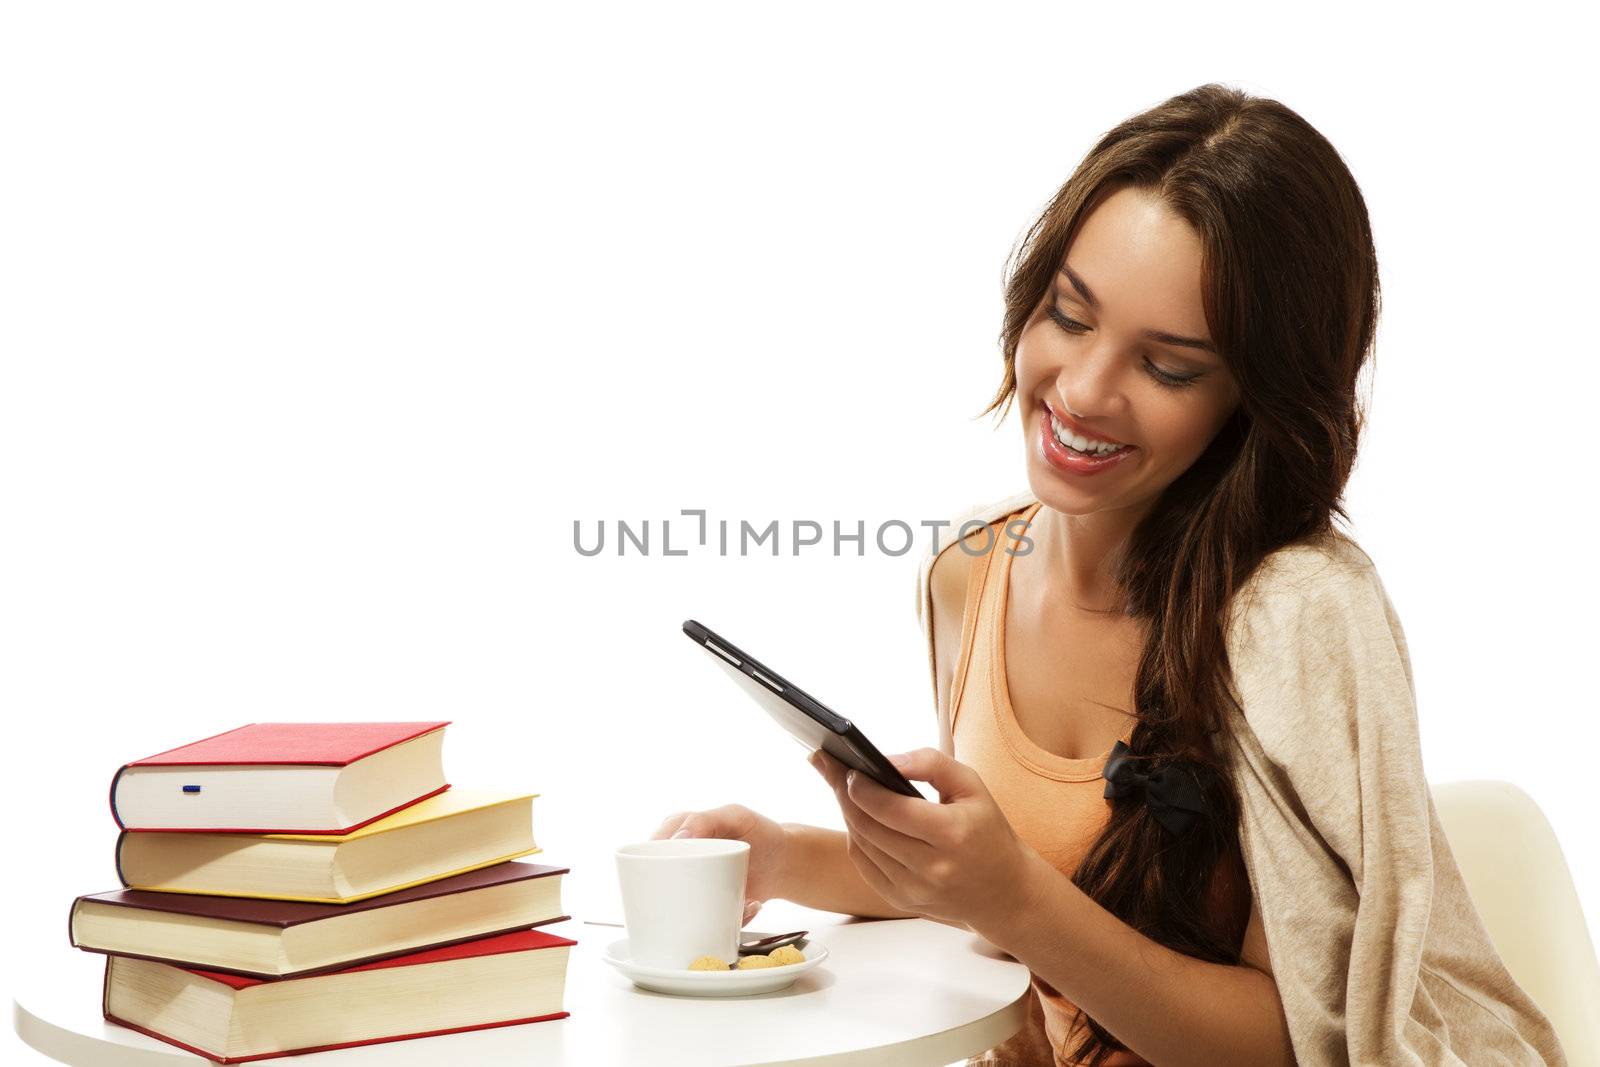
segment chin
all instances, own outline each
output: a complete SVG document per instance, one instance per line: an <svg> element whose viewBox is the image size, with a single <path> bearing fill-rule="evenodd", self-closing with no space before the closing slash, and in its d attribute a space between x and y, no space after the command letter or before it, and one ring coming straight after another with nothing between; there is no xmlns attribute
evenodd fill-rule
<svg viewBox="0 0 1600 1067"><path fill-rule="evenodd" d="M1083 489L1070 484L1039 456L1030 455L1027 464L1027 475L1030 493L1046 507L1060 514L1070 516L1085 516L1102 512L1119 511L1152 503L1157 494L1147 494L1140 500L1129 500L1126 492L1117 492L1113 489L1103 490L1097 489L1091 479Z"/></svg>
<svg viewBox="0 0 1600 1067"><path fill-rule="evenodd" d="M1083 493L1063 484L1040 460L1030 459L1027 472L1030 492L1043 506L1063 515L1086 515L1104 509L1108 503L1096 495Z"/></svg>

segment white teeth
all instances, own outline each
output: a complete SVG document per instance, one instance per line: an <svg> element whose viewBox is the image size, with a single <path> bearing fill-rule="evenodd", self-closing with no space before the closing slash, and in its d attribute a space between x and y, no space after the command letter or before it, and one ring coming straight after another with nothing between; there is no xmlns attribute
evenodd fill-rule
<svg viewBox="0 0 1600 1067"><path fill-rule="evenodd" d="M1093 440L1068 432L1051 412L1050 419L1053 431L1059 442L1080 452L1102 455L1108 455L1127 447Z"/></svg>

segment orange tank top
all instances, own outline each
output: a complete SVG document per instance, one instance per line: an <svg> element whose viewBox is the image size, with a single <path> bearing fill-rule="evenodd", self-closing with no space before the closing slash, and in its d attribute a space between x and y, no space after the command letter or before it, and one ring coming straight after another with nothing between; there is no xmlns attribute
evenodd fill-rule
<svg viewBox="0 0 1600 1067"><path fill-rule="evenodd" d="M1076 759L1063 757L1040 747L1023 732L1011 706L1006 680L1004 628L1012 556L1017 539L1011 528L1016 517L1030 524L1041 503L1036 503L992 523L989 553L972 561L963 617L961 646L952 680L950 703L955 758L976 769L1018 836L1069 877L1076 869L1109 820L1112 801L1104 797L1103 766L1110 753ZM968 1065L1037 1064L1041 1067L1068 1067L1082 1061L1067 1058L1067 1049L1079 1042L1077 1007L1036 974L1030 983L1029 1021L1012 1039L968 1061ZM1131 1051L1112 1052L1106 1067L1148 1066L1148 1061ZM1136 720L1130 718L1120 740L1129 744Z"/></svg>

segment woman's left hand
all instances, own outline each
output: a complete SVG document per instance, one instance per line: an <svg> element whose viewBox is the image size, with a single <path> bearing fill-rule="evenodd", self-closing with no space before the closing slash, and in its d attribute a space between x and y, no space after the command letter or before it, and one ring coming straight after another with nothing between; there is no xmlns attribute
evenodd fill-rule
<svg viewBox="0 0 1600 1067"><path fill-rule="evenodd" d="M993 920L1027 907L1035 866L1043 858L1018 838L976 771L935 749L925 748L888 758L908 779L929 782L940 794L940 803L896 794L862 773L854 771L820 749L809 760L833 788L848 828L849 856L866 883L895 908L964 925L977 932Z"/></svg>

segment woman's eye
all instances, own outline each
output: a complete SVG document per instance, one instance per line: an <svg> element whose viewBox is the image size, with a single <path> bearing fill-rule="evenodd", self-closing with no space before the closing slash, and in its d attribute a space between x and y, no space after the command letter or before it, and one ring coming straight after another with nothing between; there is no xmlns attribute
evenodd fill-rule
<svg viewBox="0 0 1600 1067"><path fill-rule="evenodd" d="M1203 375L1183 375L1165 371L1146 358L1143 363L1151 376L1160 383L1167 386L1180 388L1192 385ZM1047 311L1049 318L1068 334L1078 335L1088 331L1089 327L1067 316L1052 302Z"/></svg>
<svg viewBox="0 0 1600 1067"><path fill-rule="evenodd" d="M1196 382L1201 375L1197 374L1191 375L1180 375L1165 371L1146 359L1145 365L1153 377L1163 384L1178 387L1190 386Z"/></svg>
<svg viewBox="0 0 1600 1067"><path fill-rule="evenodd" d="M1080 334L1087 331L1088 327L1066 316L1052 303L1048 308L1048 315L1056 324L1069 333Z"/></svg>

